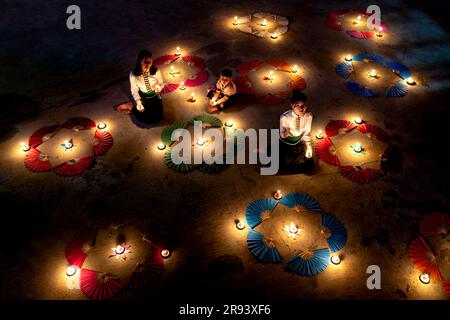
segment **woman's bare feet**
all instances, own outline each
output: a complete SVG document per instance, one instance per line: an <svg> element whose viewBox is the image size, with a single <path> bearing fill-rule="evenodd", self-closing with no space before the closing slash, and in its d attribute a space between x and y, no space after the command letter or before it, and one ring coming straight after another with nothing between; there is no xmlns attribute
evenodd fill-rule
<svg viewBox="0 0 450 320"><path fill-rule="evenodd" d="M207 112L209 113L213 113L217 111L218 111L218 107L217 106L213 106L209 108Z"/></svg>

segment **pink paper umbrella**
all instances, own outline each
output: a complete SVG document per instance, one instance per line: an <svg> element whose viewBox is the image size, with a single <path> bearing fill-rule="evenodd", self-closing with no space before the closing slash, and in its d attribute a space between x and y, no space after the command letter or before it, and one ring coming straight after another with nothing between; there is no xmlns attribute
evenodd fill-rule
<svg viewBox="0 0 450 320"><path fill-rule="evenodd" d="M24 160L25 167L30 171L35 172L43 172L51 170L53 166L52 165L49 160L47 156L39 151L39 150L32 148L27 152L27 154Z"/></svg>
<svg viewBox="0 0 450 320"><path fill-rule="evenodd" d="M282 71L291 72L291 65L286 62L287 61L281 60L267 60L267 63L274 67L278 70Z"/></svg>
<svg viewBox="0 0 450 320"><path fill-rule="evenodd" d="M66 162L54 168L55 173L59 175L66 176L72 176L80 174L86 170L90 166L93 161L94 157L92 156L85 156L78 159L73 159Z"/></svg>
<svg viewBox="0 0 450 320"><path fill-rule="evenodd" d="M238 76L235 81L236 86L237 88L237 92L241 94L250 95L254 95L256 92L250 81L248 77L244 75L245 76Z"/></svg>
<svg viewBox="0 0 450 320"><path fill-rule="evenodd" d="M340 164L339 160L336 154L335 153L330 151L330 149L333 145L333 144L329 138L325 138L316 143L316 145L315 149L316 153L321 160L327 163L335 166L339 166Z"/></svg>
<svg viewBox="0 0 450 320"><path fill-rule="evenodd" d="M35 148L45 141L49 139L54 132L60 127L56 125L52 125L54 126L50 126L44 127L40 129L33 133L29 139L29 143L28 141L29 146Z"/></svg>
<svg viewBox="0 0 450 320"><path fill-rule="evenodd" d="M97 129L94 136L93 151L94 156L98 156L103 154L110 149L113 144L113 139L112 135L108 132L104 131L99 131Z"/></svg>
<svg viewBox="0 0 450 320"><path fill-rule="evenodd" d="M81 269L80 280L80 288L83 293L89 298L95 300L99 300L108 299L112 297L120 291L124 286L122 282L104 273L88 269Z"/></svg>
<svg viewBox="0 0 450 320"><path fill-rule="evenodd" d="M85 260L87 256L87 252L94 239L96 236L96 229L92 228L85 228L74 235L69 241L66 246L65 251L65 256L67 261L70 265L74 265L80 268L82 267Z"/></svg>
<svg viewBox="0 0 450 320"><path fill-rule="evenodd" d="M438 234L446 234L450 228L450 220L448 214L440 213L430 213L423 216L420 222L420 231L422 235L427 237L432 236Z"/></svg>
<svg viewBox="0 0 450 320"><path fill-rule="evenodd" d="M173 55L167 55L159 57L154 60L153 61L153 65L158 66L163 64L167 64L171 63L175 61L179 58L179 56Z"/></svg>
<svg viewBox="0 0 450 320"><path fill-rule="evenodd" d="M71 129L82 130L87 129L94 128L96 124L95 123L94 121L88 118L82 117L78 117L70 119L62 125L63 128L71 130Z"/></svg>
<svg viewBox="0 0 450 320"><path fill-rule="evenodd" d="M289 82L288 86L291 91L295 89L302 90L304 90L306 87L306 81L301 76L297 75Z"/></svg>
<svg viewBox="0 0 450 320"><path fill-rule="evenodd" d="M374 125L370 124L362 124L357 127L357 130L364 134L370 134L376 137L378 140L389 143L390 142L390 138L388 134L382 129Z"/></svg>
<svg viewBox="0 0 450 320"><path fill-rule="evenodd" d="M412 241L408 249L408 254L413 264L420 272L429 274L429 276L433 279L441 281L442 280L442 276L438 268L435 255L434 254L426 242L421 236Z"/></svg>
<svg viewBox="0 0 450 320"><path fill-rule="evenodd" d="M185 56L181 59L186 62L188 63L188 65L196 67L199 71L205 70L204 69L206 65L204 59L200 57L196 56Z"/></svg>
<svg viewBox="0 0 450 320"><path fill-rule="evenodd" d="M345 131L343 132L348 132L352 130L357 127L353 122L346 120L331 120L326 126L325 131L327 136L330 137L336 136L336 135L340 134L341 130Z"/></svg>
<svg viewBox="0 0 450 320"><path fill-rule="evenodd" d="M185 86L188 87L195 87L200 86L207 82L209 77L209 75L207 71L200 71L195 75L193 79L190 79L185 82Z"/></svg>
<svg viewBox="0 0 450 320"><path fill-rule="evenodd" d="M281 92L274 94L270 93L258 96L257 99L260 103L268 105L278 105L284 103L287 99L289 95L287 92Z"/></svg>
<svg viewBox="0 0 450 320"><path fill-rule="evenodd" d="M341 174L345 177L354 182L361 183L369 183L374 181L378 179L381 175L381 170L377 169L367 168L363 169L358 167L352 166L341 166L339 169Z"/></svg>
<svg viewBox="0 0 450 320"><path fill-rule="evenodd" d="M244 74L250 71L253 71L259 68L263 63L263 61L257 60L252 60L243 63L237 68L238 72L239 73Z"/></svg>

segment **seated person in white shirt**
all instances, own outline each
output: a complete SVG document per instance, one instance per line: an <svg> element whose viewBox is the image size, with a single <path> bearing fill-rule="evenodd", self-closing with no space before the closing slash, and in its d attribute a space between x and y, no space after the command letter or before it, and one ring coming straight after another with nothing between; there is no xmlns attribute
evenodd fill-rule
<svg viewBox="0 0 450 320"><path fill-rule="evenodd" d="M291 98L291 109L283 113L280 118L280 134L282 145L282 149L286 150L283 155L285 162L289 162L289 165L293 165L304 162L304 158L308 159L312 158L312 149L310 139L310 135L313 115L309 112L307 112L307 106L306 104L307 98L305 94L299 90L293 90Z"/></svg>
<svg viewBox="0 0 450 320"><path fill-rule="evenodd" d="M216 84L215 88L209 90L207 96L210 100L209 101L210 107L208 110L209 114L219 110L222 110L232 104L234 96L236 93L236 86L232 80L232 71L229 69L223 69L220 74L220 77Z"/></svg>
<svg viewBox="0 0 450 320"><path fill-rule="evenodd" d="M163 116L163 107L160 92L164 85L161 73L159 69L152 65L153 61L152 54L149 50L144 50L139 53L135 67L130 73L129 78L132 96L134 100L135 104L128 107L137 120L144 123L156 123L162 120Z"/></svg>

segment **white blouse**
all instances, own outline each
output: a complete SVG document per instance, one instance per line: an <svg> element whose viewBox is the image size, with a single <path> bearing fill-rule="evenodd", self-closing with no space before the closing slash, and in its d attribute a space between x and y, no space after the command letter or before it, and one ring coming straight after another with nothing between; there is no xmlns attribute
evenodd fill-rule
<svg viewBox="0 0 450 320"><path fill-rule="evenodd" d="M281 115L280 120L280 135L282 137L283 129L287 132L292 134L293 132L299 135L303 133L301 141L310 141L310 135L313 115L309 112L306 112L303 116L299 116L295 114L293 110L289 110Z"/></svg>
<svg viewBox="0 0 450 320"><path fill-rule="evenodd" d="M231 82L226 85L225 85L221 79L219 79L216 84L216 88L222 92L225 95L229 97L235 94L236 94L236 87L234 83L232 82Z"/></svg>
<svg viewBox="0 0 450 320"><path fill-rule="evenodd" d="M131 92L134 99L137 104L141 99L139 94L139 90L145 93L156 90L158 86L161 90L164 85L162 76L159 68L154 75L148 75L148 83L147 85L144 79L144 75L136 76L130 71L129 79L131 88ZM149 88L147 88L148 84Z"/></svg>

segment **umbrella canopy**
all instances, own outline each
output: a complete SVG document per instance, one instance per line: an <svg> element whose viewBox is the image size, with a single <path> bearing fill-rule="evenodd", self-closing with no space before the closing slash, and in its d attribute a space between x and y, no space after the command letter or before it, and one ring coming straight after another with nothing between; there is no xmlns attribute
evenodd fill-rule
<svg viewBox="0 0 450 320"><path fill-rule="evenodd" d="M301 206L310 211L320 212L321 208L319 204L315 199L304 193L291 193L286 195L281 198L279 202L284 205L290 208L296 207L297 206Z"/></svg>
<svg viewBox="0 0 450 320"><path fill-rule="evenodd" d="M88 118L82 117L77 117L67 120L62 126L63 128L71 130L73 129L78 130L83 130L87 129L94 128L96 125L94 121Z"/></svg>
<svg viewBox="0 0 450 320"><path fill-rule="evenodd" d="M111 134L109 132L96 130L94 137L93 150L93 152L94 156L98 156L103 154L107 152L111 147L113 143L113 138Z"/></svg>
<svg viewBox="0 0 450 320"><path fill-rule="evenodd" d="M142 262L138 263L136 269L128 280L127 287L131 289L139 289L149 287L154 284L164 271L164 263L163 259L160 254L160 251L154 248L149 256Z"/></svg>
<svg viewBox="0 0 450 320"><path fill-rule="evenodd" d="M287 61L281 60L267 60L266 62L277 69L277 70L282 71L291 72L291 65L286 62Z"/></svg>
<svg viewBox="0 0 450 320"><path fill-rule="evenodd" d="M357 130L364 134L366 134L374 136L378 140L388 143L390 142L390 137L384 130L377 126L370 124L362 124L357 127Z"/></svg>
<svg viewBox="0 0 450 320"><path fill-rule="evenodd" d="M235 83L237 88L237 92L241 94L250 95L254 95L256 92L250 81L248 77L244 75L243 75L236 77Z"/></svg>
<svg viewBox="0 0 450 320"><path fill-rule="evenodd" d="M332 252L336 252L342 249L345 245L347 241L347 232L345 227L342 222L332 215L328 213L322 213L322 226L327 229L328 236L326 240L331 251Z"/></svg>
<svg viewBox="0 0 450 320"><path fill-rule="evenodd" d="M282 259L278 251L275 247L273 242L269 240L270 241L265 240L262 234L254 230L249 230L248 236L247 238L247 242L249 249L254 256L259 260L266 262L275 263L281 263Z"/></svg>
<svg viewBox="0 0 450 320"><path fill-rule="evenodd" d="M408 254L413 264L420 272L429 274L431 278L441 281L442 280L442 276L437 265L436 258L432 251L426 242L421 236L412 241L408 249Z"/></svg>
<svg viewBox="0 0 450 320"><path fill-rule="evenodd" d="M409 90L406 84L402 81L398 81L395 85L390 87L387 89L386 90L385 95L389 97L402 97L406 95L409 91Z"/></svg>
<svg viewBox="0 0 450 320"><path fill-rule="evenodd" d="M259 199L254 201L247 207L246 212L246 216L247 224L252 228L256 227L258 225L262 222L261 214L264 212L271 212L276 205L277 203L275 200L271 199Z"/></svg>
<svg viewBox="0 0 450 320"><path fill-rule="evenodd" d="M80 268L82 267L85 260L87 256L87 250L94 240L96 236L96 228L85 228L76 233L69 241L66 246L65 251L65 256L67 261L70 265L74 265Z"/></svg>
<svg viewBox="0 0 450 320"><path fill-rule="evenodd" d="M247 61L238 66L237 71L239 72L237 73L244 74L250 72L248 71L253 71L259 68L263 63L263 61L257 60L250 60L252 61Z"/></svg>
<svg viewBox="0 0 450 320"><path fill-rule="evenodd" d="M39 129L30 136L28 143L30 147L35 148L45 141L49 139L51 136L59 127L58 125L52 125L54 126L49 126Z"/></svg>
<svg viewBox="0 0 450 320"><path fill-rule="evenodd" d="M351 30L347 30L346 33L352 37L360 39L368 39L373 37L374 36L374 32L370 31L365 31Z"/></svg>
<svg viewBox="0 0 450 320"><path fill-rule="evenodd" d="M326 125L325 130L326 134L328 138L335 136L341 133L342 128L344 132L348 132L356 128L357 127L353 122L346 120L332 120Z"/></svg>
<svg viewBox="0 0 450 320"><path fill-rule="evenodd" d="M284 103L288 98L289 94L286 92L281 92L274 94L270 93L258 96L257 99L260 103L268 105L278 105Z"/></svg>
<svg viewBox="0 0 450 320"><path fill-rule="evenodd" d="M364 168L364 169L358 166L352 166L348 165L346 166L342 166L339 168L341 175L345 177L354 182L361 183L369 183L374 181L378 179L381 175L381 170L377 169L369 168Z"/></svg>
<svg viewBox="0 0 450 320"><path fill-rule="evenodd" d="M89 298L94 300L98 300L109 299L121 290L124 286L122 282L104 273L103 273L88 269L81 269L80 278L80 288L83 293Z"/></svg>
<svg viewBox="0 0 450 320"><path fill-rule="evenodd" d="M305 79L298 75L293 75L295 76L292 76L290 81L288 84L289 90L291 90L291 91L295 89L302 90L306 89L306 83Z"/></svg>
<svg viewBox="0 0 450 320"><path fill-rule="evenodd" d="M339 166L340 164L339 159L334 151L333 152L329 149L334 146L333 145L333 144L329 138L323 138L323 139L316 143L315 149L316 153L321 160L327 163L335 166Z"/></svg>
<svg viewBox="0 0 450 320"><path fill-rule="evenodd" d="M318 274L326 269L329 263L330 259L330 254L328 248L325 248L312 251L304 251L300 254L292 258L287 262L287 266L294 272L300 275L305 276L313 276Z"/></svg>
<svg viewBox="0 0 450 320"><path fill-rule="evenodd" d="M373 90L372 90L369 88L362 86L356 82L352 81L348 81L347 84L347 88L354 94L359 96L370 97L376 96L378 94Z"/></svg>
<svg viewBox="0 0 450 320"><path fill-rule="evenodd" d="M170 93L176 90L179 86L179 84L178 84L168 83L170 84L165 84L161 91L162 94L165 94Z"/></svg>
<svg viewBox="0 0 450 320"><path fill-rule="evenodd" d="M206 65L204 59L198 56L183 56L183 61L187 62L189 66L193 66L197 68L200 71L204 69Z"/></svg>
<svg viewBox="0 0 450 320"><path fill-rule="evenodd" d="M352 62L346 61L342 62L337 64L335 69L337 74L343 78L346 79L350 77L350 76L353 72L354 71Z"/></svg>
<svg viewBox="0 0 450 320"><path fill-rule="evenodd" d="M179 56L173 55L165 55L160 57L159 57L154 60L153 61L153 65L158 66L163 64L167 64L171 63L175 61L179 58Z"/></svg>
<svg viewBox="0 0 450 320"><path fill-rule="evenodd" d="M385 64L386 66L390 68L401 77L404 79L406 79L410 77L411 75L409 68L402 64L394 61L387 61Z"/></svg>
<svg viewBox="0 0 450 320"><path fill-rule="evenodd" d="M38 150L33 148L31 148L27 153L24 160L25 167L30 171L35 172L43 172L51 170L53 166L50 162L48 156L42 153Z"/></svg>
<svg viewBox="0 0 450 320"><path fill-rule="evenodd" d="M80 174L88 169L88 168L92 163L95 157L91 156L85 156L78 159L73 159L66 162L54 168L55 173L59 175L66 176L72 176Z"/></svg>
<svg viewBox="0 0 450 320"><path fill-rule="evenodd" d="M203 70L194 75L195 76L191 79L186 80L185 85L187 87L195 87L200 86L207 82L209 77L209 76L208 72Z"/></svg>
<svg viewBox="0 0 450 320"><path fill-rule="evenodd" d="M432 236L438 234L446 234L450 228L450 220L448 214L440 213L430 213L423 216L420 222L420 231L422 235L427 237Z"/></svg>

